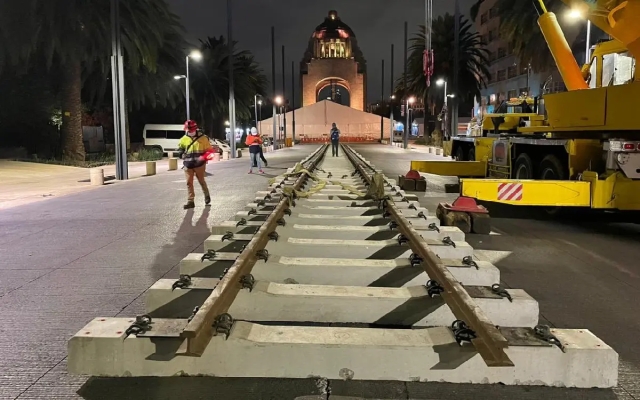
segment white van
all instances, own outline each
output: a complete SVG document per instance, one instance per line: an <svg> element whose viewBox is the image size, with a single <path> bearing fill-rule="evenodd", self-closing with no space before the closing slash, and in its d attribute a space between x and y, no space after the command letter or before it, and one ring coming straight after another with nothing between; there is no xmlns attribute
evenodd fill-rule
<svg viewBox="0 0 640 400"><path fill-rule="evenodd" d="M143 133L144 147L150 149L156 149L160 152L165 153L174 152L178 152L178 143L185 133L183 124L179 125L177 124L173 125L167 124L146 124Z"/></svg>
<svg viewBox="0 0 640 400"><path fill-rule="evenodd" d="M143 137L145 148L156 150L163 153L177 152L180 139L184 136L184 125L162 124L148 124L144 126ZM222 150L219 145L212 143L218 150L220 153Z"/></svg>

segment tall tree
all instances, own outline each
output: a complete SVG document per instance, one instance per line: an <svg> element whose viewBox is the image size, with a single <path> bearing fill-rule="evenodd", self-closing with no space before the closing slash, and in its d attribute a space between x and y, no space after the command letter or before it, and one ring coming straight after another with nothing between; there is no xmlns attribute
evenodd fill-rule
<svg viewBox="0 0 640 400"><path fill-rule="evenodd" d="M156 65L148 66L144 65L136 70L129 64L125 64L124 74L125 80L125 100L127 105L126 122L126 131L127 151L130 147L130 136L128 118L130 112L139 110L143 107L156 108L174 108L184 101L184 88L173 77L184 73L185 63L185 51L187 44L183 36L183 30L176 16L169 16L162 25L158 27L158 32L162 37L162 46L158 51ZM100 108L112 105L110 70L105 71L100 68L92 68L90 74L84 79L83 100L93 107Z"/></svg>
<svg viewBox="0 0 640 400"><path fill-rule="evenodd" d="M525 65L530 64L534 71L543 71L555 64L547 44L537 23L539 15L536 4L528 1L499 0L496 4L497 10L497 15L500 19L500 36L507 40L515 55L519 58L520 62ZM569 43L573 43L578 36L583 37L576 28L576 24L567 24L563 14L569 9L559 0L546 0L545 4L548 10L555 13Z"/></svg>
<svg viewBox="0 0 640 400"><path fill-rule="evenodd" d="M0 27L6 48L4 59L9 58L14 64L28 63L34 54L45 54L47 67L58 66L61 89L63 154L67 159L84 160L85 152L82 140L82 81L83 71L90 72L92 68L99 68L103 71L108 71L111 51L110 0L3 0L0 4ZM154 72L159 51L163 44L163 37L158 30L168 21L172 24L175 18L164 0L139 0L135 1L121 1L120 16L123 50L128 70L136 73L142 66Z"/></svg>
<svg viewBox="0 0 640 400"><path fill-rule="evenodd" d="M469 20L461 15L460 20L460 39L459 46L460 62L459 81L460 93L455 94L463 101L467 101L480 94L480 90L485 86L489 75L488 64L488 52L479 34L473 31L472 26ZM449 83L453 82L454 66L454 35L455 17L448 13L433 20L432 41L435 56L434 79L446 79ZM419 32L411 40L410 53L408 62L407 89L408 93L427 100L431 88L427 88L426 81L423 72L423 53L425 46L425 26L419 26ZM396 82L399 92L402 86L402 77ZM437 98L434 102L441 104L443 99Z"/></svg>
<svg viewBox="0 0 640 400"><path fill-rule="evenodd" d="M219 137L224 136L215 130L223 127L223 121L228 118L229 102L228 59L230 50L225 38L221 37L211 37L201 42L202 62L191 71L191 89L194 102L192 108L195 112L191 114L200 118L200 123L204 125L206 130L210 135ZM234 86L236 105L236 115L239 120L246 119L251 119L252 105L256 94L264 95L266 91L267 78L249 51L237 50L235 41L232 49L234 56Z"/></svg>

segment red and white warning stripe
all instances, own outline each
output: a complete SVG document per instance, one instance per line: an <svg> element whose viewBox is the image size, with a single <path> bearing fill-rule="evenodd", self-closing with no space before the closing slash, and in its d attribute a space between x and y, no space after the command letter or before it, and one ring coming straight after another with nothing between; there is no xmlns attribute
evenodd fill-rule
<svg viewBox="0 0 640 400"><path fill-rule="evenodd" d="M523 184L519 183L503 183L498 186L498 200L517 201L522 200L523 190Z"/></svg>

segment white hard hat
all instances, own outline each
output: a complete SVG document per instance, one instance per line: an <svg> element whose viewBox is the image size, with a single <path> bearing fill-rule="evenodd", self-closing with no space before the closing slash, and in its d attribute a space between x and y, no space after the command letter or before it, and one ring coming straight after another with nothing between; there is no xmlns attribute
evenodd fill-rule
<svg viewBox="0 0 640 400"><path fill-rule="evenodd" d="M255 128L257 127L252 127L251 130L251 134L253 135L257 135L258 133L257 129Z"/></svg>

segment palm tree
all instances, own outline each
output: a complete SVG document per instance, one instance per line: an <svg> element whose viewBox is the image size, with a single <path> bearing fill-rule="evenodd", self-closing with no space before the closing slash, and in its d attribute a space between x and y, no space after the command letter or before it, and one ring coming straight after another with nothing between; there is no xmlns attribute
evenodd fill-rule
<svg viewBox="0 0 640 400"><path fill-rule="evenodd" d="M483 2L484 4L484 0L477 0L473 5L470 10L470 14L471 20L474 24L475 23L479 12L480 6Z"/></svg>
<svg viewBox="0 0 640 400"><path fill-rule="evenodd" d="M173 77L184 70L184 57L187 44L183 36L183 30L177 18L171 15L159 29L163 44L158 53L156 64L150 67L144 66L135 71L129 64L125 65L124 73L125 79L125 101L127 105L126 121L126 134L127 150L130 150L130 139L128 117L130 112L146 106L153 108L174 108L180 103L184 101L184 91L182 85L177 85ZM94 107L99 107L112 102L111 89L110 71L104 71L100 68L92 68L92 72L84 79L83 97L87 103Z"/></svg>
<svg viewBox="0 0 640 400"><path fill-rule="evenodd" d="M192 108L204 126L208 134L215 136L214 127L222 127L222 121L227 120L229 105L229 94L228 65L229 47L224 37L210 37L201 42L202 62L191 71L191 79L192 95L194 102ZM234 91L236 103L236 115L238 119L250 119L254 94L264 95L266 89L267 79L249 51L240 51L235 49L235 42L233 47L234 61Z"/></svg>
<svg viewBox="0 0 640 400"><path fill-rule="evenodd" d="M43 54L46 58L48 67L58 66L61 89L63 156L73 160L84 160L85 152L82 137L82 77L84 71L91 73L94 67L104 72L108 71L111 45L110 12L110 0L3 0L0 4L0 26L3 31L3 41L12 63L27 63L35 54ZM163 44L163 36L157 32L166 23L173 23L175 17L164 0L139 0L135 1L121 1L120 21L122 30L122 42L125 59L129 71L136 72L143 66L154 72L159 50Z"/></svg>
<svg viewBox="0 0 640 400"><path fill-rule="evenodd" d="M530 64L534 71L542 71L553 65L554 61L539 27L537 21L539 15L538 11L532 2L528 1L499 0L496 4L497 14L500 19L500 36L507 39L515 54L524 65ZM546 0L545 3L548 10L556 14L569 43L574 42L577 37L585 37L579 34L571 27L564 24L563 12L568 10L561 0Z"/></svg>
<svg viewBox="0 0 640 400"><path fill-rule="evenodd" d="M480 35L472 30L472 26L469 20L461 15L460 20L459 53L460 70L458 76L459 92L456 94L461 101L467 101L480 94L480 90L485 87L489 74L488 67L488 52L485 48ZM449 82L453 82L454 68L454 37L455 17L449 14L434 19L432 29L432 45L434 52L434 77L438 79L443 78ZM423 72L423 53L425 46L425 27L420 25L418 34L411 40L410 53L408 63L407 86L407 92L427 100L429 92ZM403 77L397 81L397 90L402 93ZM436 103L441 103L442 99L438 99Z"/></svg>

